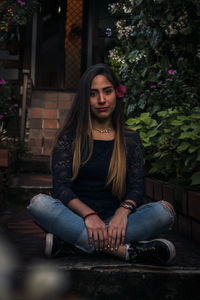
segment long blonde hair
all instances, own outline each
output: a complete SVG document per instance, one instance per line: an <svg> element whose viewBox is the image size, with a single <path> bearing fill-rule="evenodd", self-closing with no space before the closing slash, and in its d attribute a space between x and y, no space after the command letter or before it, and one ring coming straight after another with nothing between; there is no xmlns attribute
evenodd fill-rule
<svg viewBox="0 0 200 300"><path fill-rule="evenodd" d="M93 147L92 126L90 106L90 89L93 78L98 75L103 75L111 82L115 89L118 87L119 83L114 73L107 64L98 64L88 68L81 78L78 91L76 95L71 108L66 118L65 123L56 140L65 133L68 132L75 131L75 136L73 160L72 170L73 174L72 180L74 180L78 175L81 166L83 166L90 158L93 152ZM106 181L106 186L112 184L112 195L120 199L124 196L126 188L126 152L124 134L124 122L123 105L122 100L117 98L116 101L116 106L112 116L112 124L115 131L115 135L114 146L109 168Z"/></svg>

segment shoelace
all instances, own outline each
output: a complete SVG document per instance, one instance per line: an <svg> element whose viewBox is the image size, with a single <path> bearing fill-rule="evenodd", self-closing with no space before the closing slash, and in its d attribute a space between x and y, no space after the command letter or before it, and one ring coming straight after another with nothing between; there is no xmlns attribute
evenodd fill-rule
<svg viewBox="0 0 200 300"><path fill-rule="evenodd" d="M143 248L131 246L133 247L128 249L130 259L134 259L138 257L140 258L144 258L146 259L151 258L158 257L158 248L154 247L148 248Z"/></svg>

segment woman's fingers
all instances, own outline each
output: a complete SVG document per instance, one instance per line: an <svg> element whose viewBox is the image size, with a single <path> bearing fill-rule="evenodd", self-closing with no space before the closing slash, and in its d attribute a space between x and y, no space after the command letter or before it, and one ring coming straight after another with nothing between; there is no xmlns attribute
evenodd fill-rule
<svg viewBox="0 0 200 300"><path fill-rule="evenodd" d="M118 250L118 248L121 242L122 233L121 230L118 230L116 238L115 249L116 250Z"/></svg>
<svg viewBox="0 0 200 300"><path fill-rule="evenodd" d="M123 245L125 241L125 237L126 229L123 229L121 233L121 244Z"/></svg>
<svg viewBox="0 0 200 300"><path fill-rule="evenodd" d="M89 246L92 247L93 245L93 234L92 230L88 229L88 238Z"/></svg>
<svg viewBox="0 0 200 300"><path fill-rule="evenodd" d="M107 250L108 246L108 235L106 227L103 231L104 241L104 243L103 248L104 246L103 250Z"/></svg>
<svg viewBox="0 0 200 300"><path fill-rule="evenodd" d="M95 249L98 250L99 248L99 241L98 232L97 231L93 231L94 245Z"/></svg>
<svg viewBox="0 0 200 300"><path fill-rule="evenodd" d="M112 236L110 244L110 249L112 252L115 248L117 234L117 230L115 229L113 229L112 232Z"/></svg>

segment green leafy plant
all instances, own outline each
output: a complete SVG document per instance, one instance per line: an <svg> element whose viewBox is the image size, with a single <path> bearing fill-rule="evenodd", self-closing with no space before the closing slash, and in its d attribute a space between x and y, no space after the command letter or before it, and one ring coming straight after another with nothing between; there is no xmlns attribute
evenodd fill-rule
<svg viewBox="0 0 200 300"><path fill-rule="evenodd" d="M24 25L32 18L33 14L37 9L39 5L38 1L34 0L0 0L0 30L2 34L12 31L14 27Z"/></svg>
<svg viewBox="0 0 200 300"><path fill-rule="evenodd" d="M19 86L16 84L12 84L7 82L3 79L1 77L0 82L0 122L8 120L10 117L15 115L18 113L19 101L20 96L19 93Z"/></svg>
<svg viewBox="0 0 200 300"><path fill-rule="evenodd" d="M118 40L118 45L110 50L109 59L113 68L118 74L121 81L127 88L127 92L124 98L126 112L128 117L138 115L144 111L149 111L152 115L158 111L172 107L182 106L187 110L199 105L200 91L200 2L196 0L179 0L175 1L153 0L146 1L140 0L126 0L113 3L109 6L110 11L116 19L116 32ZM177 71L173 74L169 74L168 71Z"/></svg>
<svg viewBox="0 0 200 300"><path fill-rule="evenodd" d="M129 118L127 121L127 125L132 129L138 131L143 142L145 153L146 165L149 166L148 174L153 174L160 177L165 180L181 183L194 186L200 185L200 110L199 106L193 109L190 114L185 114L182 108L176 109L171 108L166 110L157 112L157 118L151 117L149 112L140 114L140 116L136 118Z"/></svg>

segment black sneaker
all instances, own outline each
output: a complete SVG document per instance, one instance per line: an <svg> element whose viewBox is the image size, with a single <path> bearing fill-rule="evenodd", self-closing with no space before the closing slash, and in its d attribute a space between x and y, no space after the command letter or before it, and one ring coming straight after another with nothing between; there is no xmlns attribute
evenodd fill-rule
<svg viewBox="0 0 200 300"><path fill-rule="evenodd" d="M154 240L145 241L141 241L130 244L130 248L128 249L129 257L132 262L146 263L159 264L168 264L176 255L176 251L174 245L169 241L165 239L152 239Z"/></svg>
<svg viewBox="0 0 200 300"><path fill-rule="evenodd" d="M54 257L58 256L61 252L62 251L64 242L63 242L54 235L52 233L48 233L46 234L45 249L45 256L49 257Z"/></svg>

